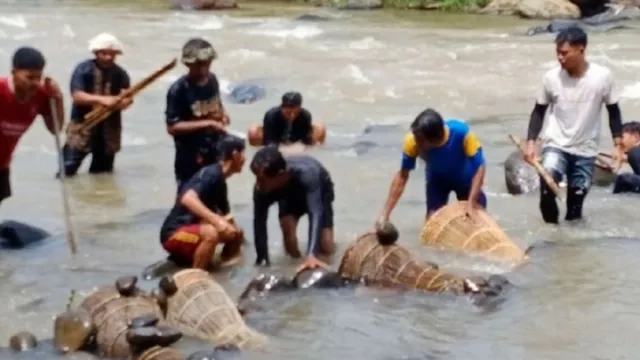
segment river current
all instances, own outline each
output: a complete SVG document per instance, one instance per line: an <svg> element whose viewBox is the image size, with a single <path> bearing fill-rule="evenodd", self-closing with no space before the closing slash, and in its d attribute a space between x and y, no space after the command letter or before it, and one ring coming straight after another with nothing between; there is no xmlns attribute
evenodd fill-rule
<svg viewBox="0 0 640 360"><path fill-rule="evenodd" d="M525 37L518 34L530 24L503 18L405 13L338 13L330 22L297 22L294 17L314 10L308 8L244 11L189 13L139 5L91 5L86 3L25 1L0 3L0 73L9 73L11 52L23 43L39 47L48 58L47 71L65 88L74 65L89 56L86 42L98 32L111 32L122 40L126 51L119 61L136 81L177 56L183 43L193 35L210 39L221 57L212 66L227 93L236 82L252 81L267 88L267 98L252 104L227 104L234 131L245 132L287 90L302 91L305 106L330 129L326 147L311 150L331 171L336 187L336 266L347 243L371 227L383 204L392 175L399 165L402 137L414 117L426 107L434 107L447 116L467 119L482 141L488 161L486 188L491 213L520 246L545 243L532 252L532 263L506 275L517 287L496 311L480 312L462 298L454 299L422 294L366 293L343 291L313 292L264 300L264 310L248 316L248 323L272 337L271 345L263 351L239 355L243 359L366 359L370 360L457 359L635 359L640 291L638 197L611 195L611 188L593 188L586 203L586 222L579 225L544 226L537 208L537 193L514 197L505 192L502 163L514 148L506 134L524 135L536 91L544 71L556 64L552 36ZM174 199L173 144L164 127L164 101L168 85L185 71L180 65L140 94L124 116L124 145L113 176L89 176L86 171L69 182L73 219L79 242L79 255L72 259L62 237L64 224L58 183L54 179L56 164L54 142L38 120L20 142L12 164L13 197L1 204L0 216L39 225L57 236L41 246L18 252L0 251L0 340L25 329L43 338L51 337L53 316L64 309L68 292L74 288L82 294L123 274L139 274L143 267L166 256L158 241L159 228ZM640 45L636 31L591 35L588 53L590 60L610 67L615 75L625 121L640 119ZM424 214L423 174L416 170L392 219L401 230L401 242L420 256L456 273L506 273L504 267L476 259L421 247L417 241ZM229 182L233 211L251 239L251 175L247 169ZM234 299L258 270L253 267L254 249L248 245L243 266L216 275ZM284 256L274 208L269 219L273 272L293 272L297 263ZM602 150L610 151L611 141L604 115ZM27 355L10 355L0 350L1 359L36 359ZM298 230L302 242L307 240L305 219ZM363 134L365 127L385 125L382 130Z"/></svg>

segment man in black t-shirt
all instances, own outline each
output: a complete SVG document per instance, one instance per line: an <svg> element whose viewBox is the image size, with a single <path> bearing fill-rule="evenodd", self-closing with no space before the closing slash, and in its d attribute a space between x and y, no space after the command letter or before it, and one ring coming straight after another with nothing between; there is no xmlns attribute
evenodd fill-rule
<svg viewBox="0 0 640 360"><path fill-rule="evenodd" d="M230 207L228 199L226 179L235 174L241 172L245 159L244 153L245 141L233 135L227 135L219 141L217 152L220 156L220 161L202 168L185 183L179 194L175 204L163 223L160 233L160 240L163 246L170 254L170 258L182 265L207 270L214 254L216 245L220 243L225 244L221 256L222 262L229 264L239 259L239 255L243 241L243 232L230 217Z"/></svg>
<svg viewBox="0 0 640 360"><path fill-rule="evenodd" d="M294 143L301 143L305 145L312 145L324 143L326 136L326 130L324 125L316 123L312 124L312 116L310 112L302 107L302 95L297 92L287 92L282 97L282 102L280 106L273 107L265 113L262 126L258 125L252 126L248 133L249 143L253 146L260 146L273 144L278 145L284 145Z"/></svg>
<svg viewBox="0 0 640 360"><path fill-rule="evenodd" d="M216 154L210 151L216 149L216 145L229 123L229 119L221 102L219 84L216 75L210 72L211 63L216 57L216 53L210 43L200 38L188 40L182 51L182 61L189 69L188 73L174 82L168 91L166 102L166 121L168 133L174 137L176 152L174 166L175 174L178 185L178 192L185 182L202 167L215 162Z"/></svg>
<svg viewBox="0 0 640 360"><path fill-rule="evenodd" d="M295 258L301 257L297 242L297 225L300 217L307 213L309 217L309 238L306 258L300 269L324 266L315 256L319 253L330 255L334 250L333 213L334 187L330 175L323 165L314 158L303 155L291 156L285 159L275 146L268 146L261 149L255 154L250 167L256 178L253 197L254 207L254 240L257 256L256 265L270 264L268 250L267 221L269 206L278 201L280 222L286 253Z"/></svg>
<svg viewBox="0 0 640 360"><path fill-rule="evenodd" d="M623 193L627 192L640 193L640 122L633 121L624 124L622 128L622 145L626 155L626 159L633 171L633 173L624 173L617 175L614 184L613 193Z"/></svg>

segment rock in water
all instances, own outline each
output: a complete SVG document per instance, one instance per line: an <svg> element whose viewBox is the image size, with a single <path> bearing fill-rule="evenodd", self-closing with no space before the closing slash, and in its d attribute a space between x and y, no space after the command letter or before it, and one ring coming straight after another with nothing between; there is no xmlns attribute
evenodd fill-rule
<svg viewBox="0 0 640 360"><path fill-rule="evenodd" d="M128 296L132 296L136 290L137 278L136 276L124 276L117 279L115 284L116 288L121 295L126 297Z"/></svg>
<svg viewBox="0 0 640 360"><path fill-rule="evenodd" d="M49 233L41 229L17 221L7 220L0 223L0 248L4 247L12 249L20 249L32 244L40 241L51 236Z"/></svg>
<svg viewBox="0 0 640 360"><path fill-rule="evenodd" d="M216 360L216 359L214 355L214 351L211 351L206 350L202 351L198 351L190 355L187 359L188 360Z"/></svg>
<svg viewBox="0 0 640 360"><path fill-rule="evenodd" d="M169 297L176 293L178 289L174 281L172 276L163 276L159 282L159 288Z"/></svg>
<svg viewBox="0 0 640 360"><path fill-rule="evenodd" d="M14 350L20 352L29 350L35 348L37 345L37 341L36 337L32 334L28 332L20 332L10 337L9 342L9 347Z"/></svg>
<svg viewBox="0 0 640 360"><path fill-rule="evenodd" d="M60 351L64 353L77 351L83 347L94 332L94 327L89 312L79 307L78 309L67 311L61 314L57 315L54 324L54 346Z"/></svg>
<svg viewBox="0 0 640 360"><path fill-rule="evenodd" d="M249 83L240 83L242 84L235 85L229 95L230 100L235 103L242 104L247 104L255 102L264 98L266 94L265 89L257 85Z"/></svg>
<svg viewBox="0 0 640 360"><path fill-rule="evenodd" d="M399 233L396 227L392 223L388 222L376 230L376 234L378 241L381 245L392 245L397 241L399 237Z"/></svg>
<svg viewBox="0 0 640 360"><path fill-rule="evenodd" d="M139 328L144 327L155 326L159 321L160 320L156 314L150 313L148 314L142 315L131 319L129 322L129 327L132 328Z"/></svg>

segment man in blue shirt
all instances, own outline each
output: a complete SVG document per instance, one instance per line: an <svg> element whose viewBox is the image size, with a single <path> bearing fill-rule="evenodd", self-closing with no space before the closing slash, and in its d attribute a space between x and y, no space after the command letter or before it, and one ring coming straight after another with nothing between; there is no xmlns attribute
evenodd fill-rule
<svg viewBox="0 0 640 360"><path fill-rule="evenodd" d="M485 173L485 163L481 145L478 139L469 129L468 125L461 120L451 119L444 121L440 114L432 109L427 109L418 115L411 125L411 131L404 139L401 167L393 179L387 200L377 225L386 223L403 192L411 171L415 169L417 157L421 157L426 163L426 198L427 208L425 220L435 211L447 204L449 193L455 192L458 200L468 200L469 204L467 213L470 217L476 204L486 208L487 199L481 188L483 184Z"/></svg>

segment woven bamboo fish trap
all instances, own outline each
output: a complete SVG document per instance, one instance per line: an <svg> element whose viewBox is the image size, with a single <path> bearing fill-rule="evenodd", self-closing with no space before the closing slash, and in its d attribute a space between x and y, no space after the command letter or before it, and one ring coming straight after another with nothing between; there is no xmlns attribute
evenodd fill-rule
<svg viewBox="0 0 640 360"><path fill-rule="evenodd" d="M186 358L180 352L174 349L165 347L155 346L148 349L134 359L138 360L183 360Z"/></svg>
<svg viewBox="0 0 640 360"><path fill-rule="evenodd" d="M466 204L465 200L446 205L433 214L426 223L420 235L422 243L476 254L495 259L521 262L527 258L525 253L499 226L484 209L476 209L473 221L465 214Z"/></svg>
<svg viewBox="0 0 640 360"><path fill-rule="evenodd" d="M131 354L131 349L129 344L126 339L126 335L128 328L128 322L132 319L139 316L147 314L155 314L158 318L162 318L161 310L157 303L150 297L143 293L127 297L122 296L114 286L106 286L90 294L86 297L81 305L82 308L89 312L97 332L96 339L99 351L101 356L116 358L128 358Z"/></svg>
<svg viewBox="0 0 640 360"><path fill-rule="evenodd" d="M247 326L237 309L236 305L230 298L222 287L207 272L197 269L185 269L173 275L173 279L178 290L168 298L167 309L167 320L170 325L188 335L207 340L211 340L220 345L233 344L240 349L250 349L258 347L266 342L266 337Z"/></svg>
<svg viewBox="0 0 640 360"><path fill-rule="evenodd" d="M384 286L395 286L439 292L450 290L462 292L464 287L464 279L453 274L439 270L436 266L422 262L416 259L403 247L395 244L391 245L380 245L375 233L366 233L350 244L343 257L339 269L340 274L350 279L361 280Z"/></svg>

